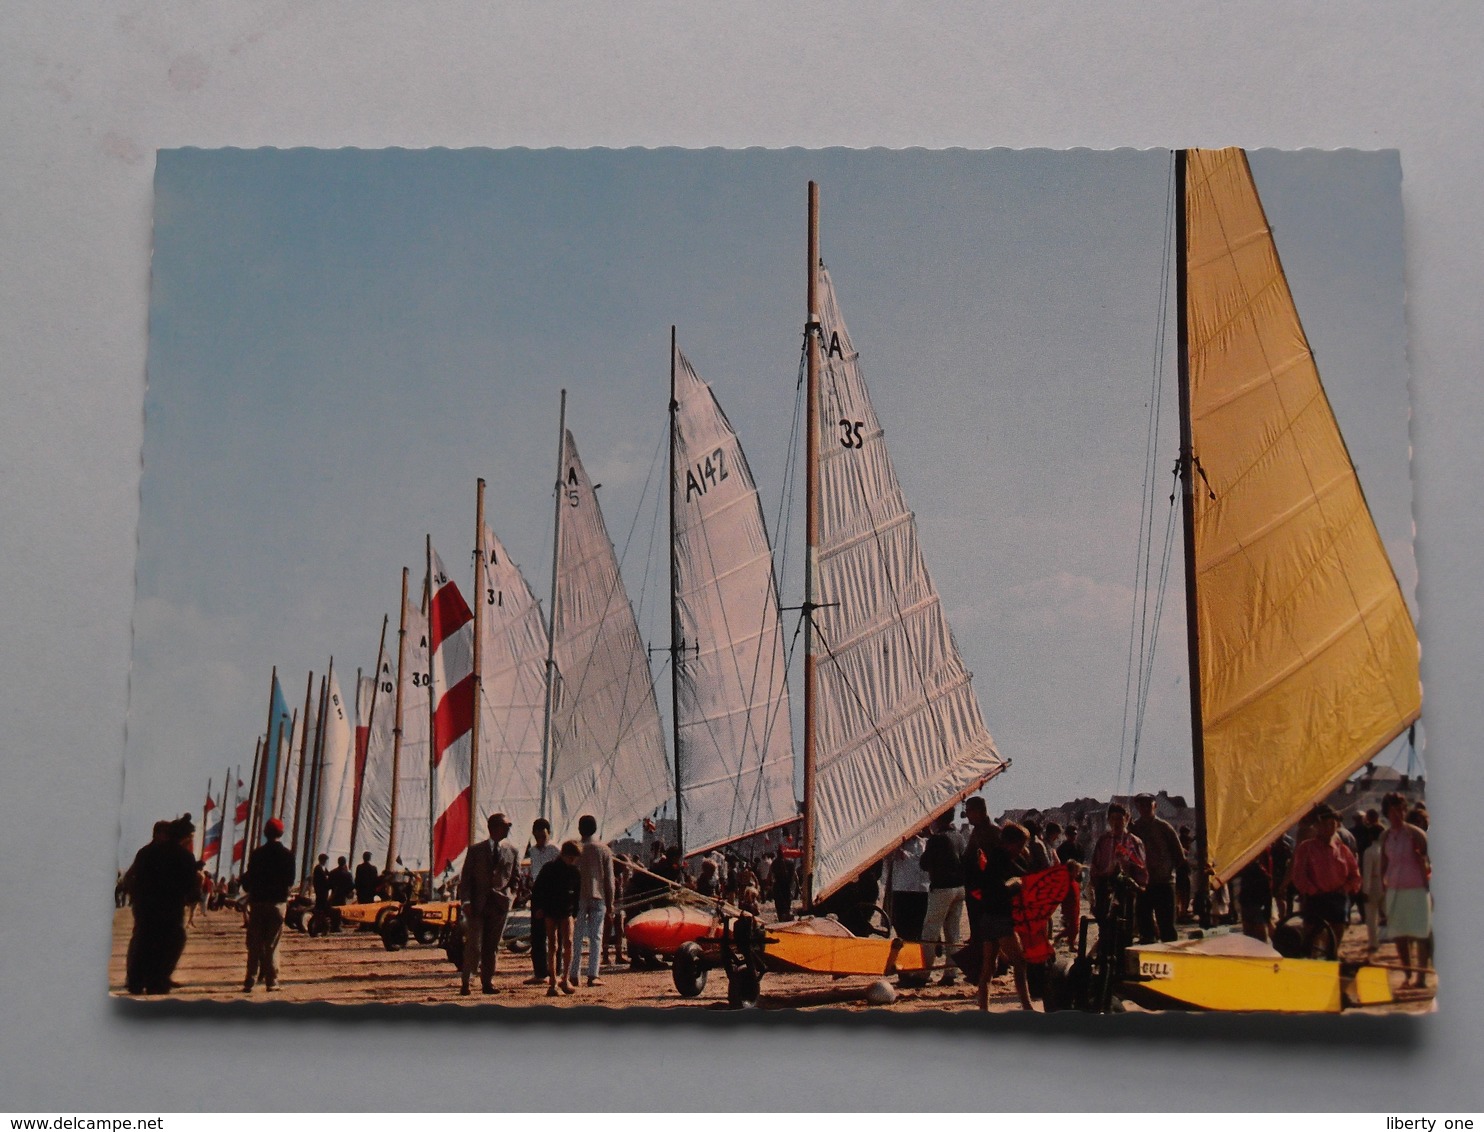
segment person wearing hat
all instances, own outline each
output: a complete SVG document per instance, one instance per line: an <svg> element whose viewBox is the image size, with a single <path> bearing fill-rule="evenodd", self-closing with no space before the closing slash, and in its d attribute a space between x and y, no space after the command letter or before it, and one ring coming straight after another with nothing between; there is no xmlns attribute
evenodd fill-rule
<svg viewBox="0 0 1484 1132"><path fill-rule="evenodd" d="M243 886L247 900L247 923L246 930L247 964L243 991L250 994L260 974L267 991L276 991L279 971L277 957L290 891L296 877L293 853L280 843L285 825L275 816L264 823L264 842L253 851L243 878Z"/></svg>
<svg viewBox="0 0 1484 1132"><path fill-rule="evenodd" d="M1130 824L1129 831L1143 843L1148 880L1137 901L1140 942L1145 943L1174 941L1177 937L1176 926L1176 875L1185 858L1185 851L1177 831L1170 823L1157 816L1155 811L1156 797L1149 793L1139 793L1133 801L1139 816Z"/></svg>
<svg viewBox="0 0 1484 1132"><path fill-rule="evenodd" d="M1305 953L1309 952L1316 938L1327 925L1333 933L1335 959L1348 919L1348 897L1361 888L1361 874L1355 856L1339 837L1340 817L1329 805L1320 804L1311 814L1312 832L1296 849L1291 869L1291 881L1302 898L1303 944Z"/></svg>
<svg viewBox="0 0 1484 1132"><path fill-rule="evenodd" d="M126 957L126 989L129 994L168 994L173 987L172 976L186 942L185 909L197 899L196 858L189 844L195 826L188 816L174 821L160 821L153 826L151 842L139 850L124 879L130 894L134 925Z"/></svg>
<svg viewBox="0 0 1484 1132"><path fill-rule="evenodd" d="M505 814L495 811L487 820L489 839L469 846L458 884L459 917L464 927L464 951L460 995L469 996L472 974L478 969L483 993L496 994L493 979L497 961L496 952L513 899L512 890L519 869L519 853L507 839L512 827Z"/></svg>

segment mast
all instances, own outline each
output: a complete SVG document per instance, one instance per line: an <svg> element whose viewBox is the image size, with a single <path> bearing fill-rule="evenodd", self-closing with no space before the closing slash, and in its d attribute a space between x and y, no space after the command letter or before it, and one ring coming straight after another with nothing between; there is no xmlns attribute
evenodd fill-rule
<svg viewBox="0 0 1484 1132"><path fill-rule="evenodd" d="M313 688L313 674L311 670L307 675L304 711L305 725L301 733L301 746L297 774L294 816L290 845L293 852L300 853L299 832L304 805L304 790L308 749L307 740L310 728L309 722Z"/></svg>
<svg viewBox="0 0 1484 1132"><path fill-rule="evenodd" d="M671 665L672 717L672 738L675 802L675 842L681 849L683 860L684 848L680 726L679 715L679 665L683 647L678 602L678 563L676 539L676 463L678 412L676 389L676 327L672 324L670 342L670 395L669 404L670 426L669 449L670 480L669 489L669 515L671 626L670 657Z"/></svg>
<svg viewBox="0 0 1484 1132"><path fill-rule="evenodd" d="M262 805L259 816L259 825L269 817L273 816L272 809L281 809L276 796L276 768L275 761L278 755L277 744L273 744L273 750L269 749L274 726L274 691L277 687L275 664L270 679L270 690L262 767L261 772L265 787L265 791L262 796ZM274 772L270 779L269 766L274 766Z"/></svg>
<svg viewBox="0 0 1484 1132"><path fill-rule="evenodd" d="M402 573L398 639L397 670L394 705L393 750L392 760L388 842L385 870L390 872L396 859L397 791L403 730L403 707L402 684L405 659L405 647L406 629L405 620L409 574L408 568L404 567Z"/></svg>
<svg viewBox="0 0 1484 1132"><path fill-rule="evenodd" d="M283 814L284 808L283 803L287 796L289 771L289 764L292 754L292 735L297 725L298 712L296 708L290 719L290 725L287 736L280 730L280 761L282 765L282 781L275 789L275 796L279 801L279 814ZM282 750L286 745L287 751Z"/></svg>
<svg viewBox="0 0 1484 1132"><path fill-rule="evenodd" d="M246 843L244 853L244 868L246 863L246 854L252 850L256 843L253 838L254 811L256 807L255 790L263 741L258 739L255 744L255 753L249 780L248 814L244 823L244 839Z"/></svg>
<svg viewBox="0 0 1484 1132"><path fill-rule="evenodd" d="M819 450L817 410L819 367L818 265L819 261L819 196L817 182L810 181L808 187L807 254L807 305L805 334L806 366L806 543L804 615L804 699L803 712L804 794L801 896L805 910L812 908L815 840L813 797L815 782L815 660L813 650L812 618L815 605L815 558L818 542L818 472Z"/></svg>
<svg viewBox="0 0 1484 1132"><path fill-rule="evenodd" d="M1196 576L1194 515L1196 459L1193 450L1187 293L1186 169L1188 150L1180 149L1174 153L1175 203L1175 299L1177 310L1177 349L1182 505L1186 619L1196 823L1197 860L1200 864L1200 876L1195 881L1196 912L1203 926L1209 922L1208 850L1204 747Z"/></svg>
<svg viewBox="0 0 1484 1132"><path fill-rule="evenodd" d="M350 860L354 863L364 781L365 763L369 756L370 735L374 725L381 671L384 659L385 640L389 617L384 615L373 682L372 696L367 719L367 750L363 752L353 795L353 805L350 847ZM357 685L358 693L361 685L361 675L358 669Z"/></svg>
<svg viewBox="0 0 1484 1132"><path fill-rule="evenodd" d="M304 823L303 868L302 877L308 878L312 869L311 861L316 855L319 816L318 811L321 805L322 785L323 744L328 700L328 675L321 677L316 729L316 743L310 759L308 797L305 801L306 810Z"/></svg>
<svg viewBox="0 0 1484 1132"><path fill-rule="evenodd" d="M209 775L205 802L203 804L200 849L203 858L205 849L206 840L209 829L208 823L210 806L212 801L211 788L212 780Z"/></svg>
<svg viewBox="0 0 1484 1132"><path fill-rule="evenodd" d="M548 649L545 674L546 678L540 798L540 817L549 819L548 806L548 786L550 781L553 709L555 622L560 546L562 504L564 497L562 470L565 452L565 412L566 390L562 389L560 399L558 457L558 469L555 483L554 522L551 580L551 600L548 612Z"/></svg>
<svg viewBox="0 0 1484 1132"><path fill-rule="evenodd" d="M472 674L474 686L474 709L472 713L470 740L469 799L467 846L472 847L477 840L478 814L477 772L482 698L482 612L486 599L486 583L487 571L483 546L485 482L482 477L477 479L475 558L475 588L473 608L474 628L474 645L472 663Z"/></svg>
<svg viewBox="0 0 1484 1132"><path fill-rule="evenodd" d="M425 899L430 900L434 898L433 888L436 875L435 846L435 829L437 817L436 759L437 743L435 700L432 690L431 679L433 668L433 641L431 624L432 618L433 579L431 537L430 533L425 535L425 596L428 609L428 708L429 714L428 727L429 818L428 833L428 884Z"/></svg>
<svg viewBox="0 0 1484 1132"><path fill-rule="evenodd" d="M230 853L231 842L228 837L227 816L227 807L229 788L232 781L231 768L230 763L224 775L220 819L220 832L217 852L216 865L213 878L213 883L219 880L221 875L221 864L224 851Z"/></svg>

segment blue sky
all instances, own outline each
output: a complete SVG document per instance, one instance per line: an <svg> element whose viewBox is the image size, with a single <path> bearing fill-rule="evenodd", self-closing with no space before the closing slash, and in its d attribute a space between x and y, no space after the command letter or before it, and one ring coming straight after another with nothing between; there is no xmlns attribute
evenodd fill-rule
<svg viewBox="0 0 1484 1132"><path fill-rule="evenodd" d="M623 567L648 640L668 640L661 498L670 324L739 432L776 532L803 317L805 182L822 185L822 245L910 506L992 733L1014 768L990 786L991 807L1045 805L1121 787L1117 774L1149 389L1158 350L1168 151L180 150L159 153L136 613L122 829L124 851L143 840L154 817L198 806L207 777L251 760L275 663L291 704L302 702L305 671L373 665L382 614L395 612L402 565L419 578L426 532L452 567L473 543L475 477L488 480L487 518L541 596L548 586L558 390L620 548L634 534ZM1400 167L1396 153L1258 151L1251 161L1325 383L1404 589L1413 591ZM1182 604L1168 601L1138 771L1140 788L1190 790ZM1158 498L1162 505L1175 452L1173 364L1167 365ZM783 581L785 604L798 604L800 547L795 541Z"/></svg>

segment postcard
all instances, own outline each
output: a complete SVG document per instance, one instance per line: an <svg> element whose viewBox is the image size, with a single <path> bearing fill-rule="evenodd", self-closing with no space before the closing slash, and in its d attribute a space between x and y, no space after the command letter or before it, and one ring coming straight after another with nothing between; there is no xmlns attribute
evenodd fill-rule
<svg viewBox="0 0 1484 1132"><path fill-rule="evenodd" d="M1396 152L1171 151L173 150L158 154L139 556L110 992L144 1000L446 1004L505 1009L1428 1012L1435 1000L1412 523L1400 161Z"/></svg>

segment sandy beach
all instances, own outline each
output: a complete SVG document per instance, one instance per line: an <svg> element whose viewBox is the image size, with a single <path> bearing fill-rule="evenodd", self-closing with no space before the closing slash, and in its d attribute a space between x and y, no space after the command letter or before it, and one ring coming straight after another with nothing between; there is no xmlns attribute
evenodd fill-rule
<svg viewBox="0 0 1484 1132"><path fill-rule="evenodd" d="M684 1010L727 1010L725 973L714 971L702 996L685 1000L676 993L669 970L633 971L627 965L603 967L601 988L583 988L573 995L548 999L545 986L524 985L531 972L529 956L501 952L496 996L458 997L458 976L439 947L410 944L403 951L388 952L373 932L347 932L314 938L286 929L280 952L280 988L270 996L260 985L250 996L240 991L246 956L241 916L222 909L204 916L198 912L174 980L180 985L169 998L182 1002L333 1002L339 1004L458 1004L469 1007L635 1007ZM973 1011L973 988L962 983L950 988L902 989L891 1006L869 1006L864 997L872 979L768 973L758 1008L806 1010ZM113 995L124 995L124 960L133 920L128 908L115 910L108 987ZM1401 990L1402 972L1391 972L1396 1002L1365 1013L1424 1013L1433 1009L1433 993ZM991 1011L1008 1013L1018 1009L1012 981L1006 974L992 984ZM1351 925L1342 949L1345 958L1362 959L1365 939L1363 926ZM1381 963L1391 962L1389 947L1383 947Z"/></svg>

